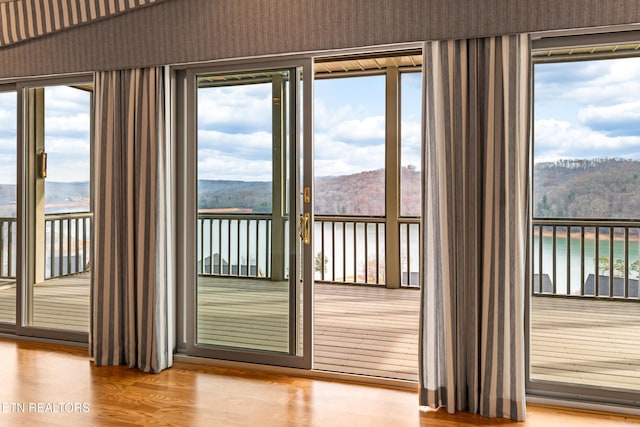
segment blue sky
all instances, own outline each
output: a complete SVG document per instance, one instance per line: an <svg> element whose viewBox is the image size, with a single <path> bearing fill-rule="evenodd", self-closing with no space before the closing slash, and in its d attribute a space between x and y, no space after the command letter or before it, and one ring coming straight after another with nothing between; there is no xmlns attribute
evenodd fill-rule
<svg viewBox="0 0 640 427"><path fill-rule="evenodd" d="M536 162L575 158L619 157L640 160L640 101L638 97L640 90L640 57L627 59L605 60L551 64L536 64L535 70L534 141L534 158Z"/></svg>
<svg viewBox="0 0 640 427"><path fill-rule="evenodd" d="M78 89L62 86L45 88L45 145L48 156L47 165L48 163L47 180L54 182L84 182L89 181L90 175L90 107L91 97L89 92Z"/></svg>
<svg viewBox="0 0 640 427"><path fill-rule="evenodd" d="M199 147L198 162L200 179L234 179L267 181L271 179L270 155L271 151L271 98L270 85L245 85L232 87L199 90L198 141ZM336 176L384 168L385 144L384 106L385 88L384 76L369 76L357 78L315 80L314 119L315 134L314 165L316 176ZM403 126L402 130L404 163L419 166L420 141L421 75L417 72L403 77Z"/></svg>
<svg viewBox="0 0 640 427"><path fill-rule="evenodd" d="M534 158L536 162L573 158L618 157L640 159L640 58L535 65ZM219 178L222 170L226 179L255 180L271 180L271 85L245 85L212 90L199 90L199 169L202 178ZM315 171L317 176L341 175L382 168L384 159L384 78L372 76L364 78L344 78L315 81ZM89 93L65 87L50 87L45 91L47 150L49 154L49 174L51 181L84 181L88 175L89 137ZM411 164L419 167L420 151L421 78L419 73L403 75L402 106L402 153L404 165ZM15 130L16 124L15 93L0 93L0 183L15 183Z"/></svg>
<svg viewBox="0 0 640 427"><path fill-rule="evenodd" d="M16 97L15 92L7 92L5 93L0 93L0 184L15 184L16 180Z"/></svg>
<svg viewBox="0 0 640 427"><path fill-rule="evenodd" d="M48 179L52 181L65 182L88 181L89 175L90 93L80 90L62 86L45 88L45 143L48 156ZM0 93L0 184L16 184L16 92L11 92Z"/></svg>

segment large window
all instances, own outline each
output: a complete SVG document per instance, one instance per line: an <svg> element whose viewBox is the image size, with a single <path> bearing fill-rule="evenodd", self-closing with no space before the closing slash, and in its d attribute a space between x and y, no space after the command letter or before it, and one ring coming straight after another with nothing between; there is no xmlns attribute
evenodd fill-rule
<svg viewBox="0 0 640 427"><path fill-rule="evenodd" d="M640 390L640 306L638 296L640 252L640 105L636 95L640 92L640 58L599 59L596 55L591 61L572 61L570 57L558 62L536 63L534 71L534 109L532 278L529 363L531 386L537 390L563 390L588 394L605 393L613 398L612 390L618 390L615 400L622 394Z"/></svg>
<svg viewBox="0 0 640 427"><path fill-rule="evenodd" d="M28 87L23 90L25 133L24 141L25 207L26 238L24 255L26 264L24 297L21 317L25 319L18 329L19 334L28 328L33 335L79 341L86 341L89 328L89 298L91 259L91 119L93 86L89 76L85 82L54 82L41 86Z"/></svg>
<svg viewBox="0 0 640 427"><path fill-rule="evenodd" d="M422 73L401 73L401 138L400 142L401 154L401 172L400 179L401 193L400 208L401 216L412 217L419 217L421 213L421 166L422 162L421 147L421 113L422 91Z"/></svg>
<svg viewBox="0 0 640 427"><path fill-rule="evenodd" d="M16 299L16 254L17 235L16 212L17 147L16 126L17 121L16 114L17 109L16 104L17 97L15 92L1 92L0 97L0 322L14 324L16 319L15 303Z"/></svg>
<svg viewBox="0 0 640 427"><path fill-rule="evenodd" d="M419 287L420 269L419 254L420 218L421 113L422 81L418 66L422 57L416 52L400 55L339 59L334 62L316 62L314 129L315 202L314 255L315 284L314 293L314 369L415 381L418 376L418 355L419 293L412 289L390 289L402 287Z"/></svg>
<svg viewBox="0 0 640 427"><path fill-rule="evenodd" d="M353 215L384 216L385 212L385 75L338 78L317 80L315 84L315 162L316 189L315 196L315 212L319 214L332 215Z"/></svg>

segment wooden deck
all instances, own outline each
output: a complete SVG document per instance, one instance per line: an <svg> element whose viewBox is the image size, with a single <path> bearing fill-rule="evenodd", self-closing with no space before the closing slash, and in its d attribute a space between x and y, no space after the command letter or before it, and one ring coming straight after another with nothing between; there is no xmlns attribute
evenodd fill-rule
<svg viewBox="0 0 640 427"><path fill-rule="evenodd" d="M609 386L640 391L640 302L601 301L562 298L534 297L532 301L531 366L532 380L545 380L597 386ZM314 369L410 380L418 380L418 330L419 292L412 289L393 290L381 288L323 284L315 284ZM198 341L276 351L287 351L287 297L284 282L225 280L223 285L204 278L199 283ZM34 323L39 326L87 330L89 311L88 275L77 275L35 286ZM15 286L6 283L0 287L0 320L14 319Z"/></svg>
<svg viewBox="0 0 640 427"><path fill-rule="evenodd" d="M315 284L314 369L417 381L419 291L411 289L394 290L381 288L323 284ZM287 283L262 280L200 278L198 300L198 342L280 352L288 352L288 308Z"/></svg>
<svg viewBox="0 0 640 427"><path fill-rule="evenodd" d="M82 273L75 275L52 279L36 284L33 288L33 313L32 326L84 332L88 332L89 324L89 289L90 273ZM5 322L15 323L15 294L16 290L15 282L7 282L0 289L0 321Z"/></svg>
<svg viewBox="0 0 640 427"><path fill-rule="evenodd" d="M392 378L414 381L418 381L418 359L419 291L415 289L393 289L325 284L315 284L315 318L314 369Z"/></svg>
<svg viewBox="0 0 640 427"><path fill-rule="evenodd" d="M6 279L0 279L0 322L9 323L15 323L16 314L15 313L15 303L16 299L15 292L15 281Z"/></svg>
<svg viewBox="0 0 640 427"><path fill-rule="evenodd" d="M573 298L532 297L531 340L531 380L558 381L585 385L613 387L638 391L640 387L640 301L580 300Z"/></svg>

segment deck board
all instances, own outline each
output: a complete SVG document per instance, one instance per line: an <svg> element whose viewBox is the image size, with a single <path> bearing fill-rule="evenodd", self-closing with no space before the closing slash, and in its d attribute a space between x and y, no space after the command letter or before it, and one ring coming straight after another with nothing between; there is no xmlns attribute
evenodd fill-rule
<svg viewBox="0 0 640 427"><path fill-rule="evenodd" d="M596 386L612 386L635 390L640 389L640 302L605 301L564 298L534 297L531 302L531 374L533 380L557 381ZM418 369L418 328L419 292L412 289L395 290L371 287L315 284L314 348L314 369L417 381ZM230 280L214 283L211 278L200 280L198 303L199 307L199 341L226 345L244 345L251 348L273 351L286 351L288 331L287 312L288 305L287 288L284 282ZM34 323L39 326L87 331L89 311L89 274L84 274L48 281L34 287ZM4 283L0 290L0 322L15 319L15 285Z"/></svg>
<svg viewBox="0 0 640 427"><path fill-rule="evenodd" d="M419 292L414 289L394 289L326 284L316 284L315 289L314 369L391 378L413 381L418 381L418 336L419 314Z"/></svg>
<svg viewBox="0 0 640 427"><path fill-rule="evenodd" d="M615 387L633 390L640 390L640 301L616 301L568 298L533 297L531 303L531 380L560 381L583 385Z"/></svg>

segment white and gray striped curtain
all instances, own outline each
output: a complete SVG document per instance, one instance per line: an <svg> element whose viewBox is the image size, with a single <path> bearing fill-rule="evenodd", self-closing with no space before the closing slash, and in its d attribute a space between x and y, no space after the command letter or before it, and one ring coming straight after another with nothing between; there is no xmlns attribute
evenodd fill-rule
<svg viewBox="0 0 640 427"><path fill-rule="evenodd" d="M96 73L95 88L95 171L92 311L91 320L90 349L96 365L127 365L148 372L158 372L172 365L173 351L173 325L172 292L174 284L173 266L174 260L171 228L173 223L171 204L172 197L170 181L171 159L165 127L165 83L164 68L156 68Z"/></svg>
<svg viewBox="0 0 640 427"><path fill-rule="evenodd" d="M92 22L126 12L144 6L150 5L164 0L10 0L5 2L0 2L0 47L6 46Z"/></svg>
<svg viewBox="0 0 640 427"><path fill-rule="evenodd" d="M530 40L526 34L477 39L427 42L424 50L425 108L424 133L423 272L420 359L420 401L423 406L444 407L451 413L460 410L492 417L503 417L519 420L525 419L525 392L524 305L527 226L527 181L529 140Z"/></svg>

